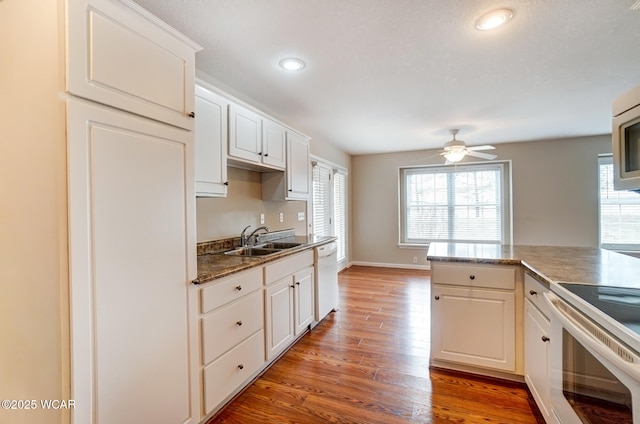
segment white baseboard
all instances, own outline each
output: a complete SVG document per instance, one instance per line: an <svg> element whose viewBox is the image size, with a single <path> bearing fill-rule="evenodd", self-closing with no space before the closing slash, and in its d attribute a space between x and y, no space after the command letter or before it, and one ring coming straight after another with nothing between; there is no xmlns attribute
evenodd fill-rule
<svg viewBox="0 0 640 424"><path fill-rule="evenodd" d="M353 261L349 263L348 267L355 265L387 268L413 269L422 270L430 270L430 265L406 264L383 263L377 262Z"/></svg>

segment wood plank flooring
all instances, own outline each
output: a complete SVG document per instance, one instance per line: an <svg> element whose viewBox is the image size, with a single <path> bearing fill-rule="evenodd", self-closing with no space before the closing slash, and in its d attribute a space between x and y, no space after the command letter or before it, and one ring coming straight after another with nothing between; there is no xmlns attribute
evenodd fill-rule
<svg viewBox="0 0 640 424"><path fill-rule="evenodd" d="M243 424L290 423L300 424L323 423L478 423L533 424L543 421L525 385L475 377L429 368L429 334L430 322L429 299L430 288L429 275L426 271L404 270L354 266L339 275L340 311L331 314L300 340L257 380L208 423L239 423Z"/></svg>

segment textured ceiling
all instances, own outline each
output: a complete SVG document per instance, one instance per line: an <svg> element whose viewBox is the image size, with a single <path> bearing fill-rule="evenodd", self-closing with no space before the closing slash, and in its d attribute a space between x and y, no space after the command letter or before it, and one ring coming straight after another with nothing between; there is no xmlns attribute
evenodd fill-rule
<svg viewBox="0 0 640 424"><path fill-rule="evenodd" d="M610 133L612 99L640 82L640 10L630 10L635 0L211 0L137 0L135 1L204 47L196 56L196 67L229 89L247 96L253 104L319 141L332 143L352 154L359 154L439 148L450 139L448 128L461 128L459 137L470 145L593 135ZM514 18L506 25L491 32L476 31L474 21L485 12L501 7L514 9ZM278 67L279 60L290 55L304 59L306 67L299 73L285 72Z"/></svg>

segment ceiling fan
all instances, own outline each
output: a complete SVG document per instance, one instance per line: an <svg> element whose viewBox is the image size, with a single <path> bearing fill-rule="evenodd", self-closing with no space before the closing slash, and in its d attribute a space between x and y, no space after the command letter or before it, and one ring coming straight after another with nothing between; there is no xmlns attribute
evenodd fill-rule
<svg viewBox="0 0 640 424"><path fill-rule="evenodd" d="M452 134L453 139L445 144L443 150L440 154L445 157L447 164L458 162L464 158L467 155L487 160L495 159L497 155L485 153L481 153L478 151L487 150L492 150L496 148L490 145L486 145L467 147L464 141L455 138L459 131L458 129L451 129L448 131Z"/></svg>

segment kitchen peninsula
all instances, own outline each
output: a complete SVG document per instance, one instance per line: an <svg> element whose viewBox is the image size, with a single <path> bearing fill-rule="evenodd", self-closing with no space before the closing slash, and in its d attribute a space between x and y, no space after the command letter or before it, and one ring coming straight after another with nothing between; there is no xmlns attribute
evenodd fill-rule
<svg viewBox="0 0 640 424"><path fill-rule="evenodd" d="M451 369L513 380L525 381L546 421L553 422L552 415L573 413L564 399L562 374L567 322L584 322L594 338L611 340L608 345L622 347L612 349L619 355L636 358L640 342L637 328L640 317L637 312L640 287L637 277L640 259L604 249L583 247L521 246L463 243L431 243L426 258L431 261L431 366ZM590 373L579 371L582 376Z"/></svg>

